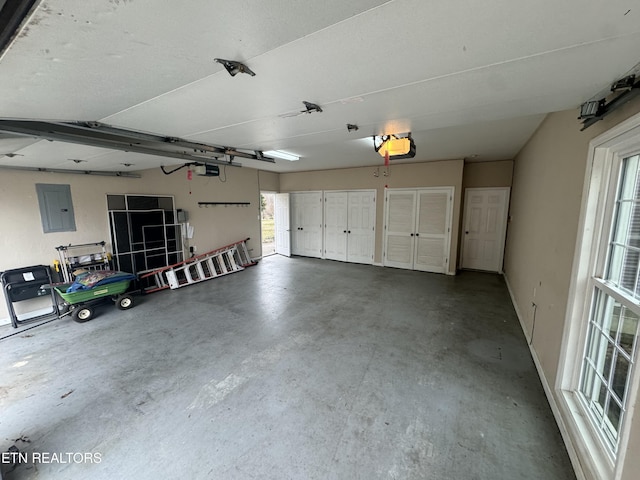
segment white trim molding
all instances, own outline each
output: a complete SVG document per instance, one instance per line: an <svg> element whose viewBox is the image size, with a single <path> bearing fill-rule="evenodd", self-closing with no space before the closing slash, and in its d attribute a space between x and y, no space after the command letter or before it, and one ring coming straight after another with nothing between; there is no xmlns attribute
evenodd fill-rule
<svg viewBox="0 0 640 480"><path fill-rule="evenodd" d="M547 393L576 470L586 479L603 480L617 480L621 478L633 416L633 410L640 380L640 368L633 368L629 385L628 410L621 429L617 453L613 455L593 426L578 393L581 368L594 290L594 279L599 277L605 269L603 251L607 246L620 168L623 159L640 151L640 113L592 140L589 145L581 208L563 336L560 358L554 391ZM540 372L545 390L549 388Z"/></svg>
<svg viewBox="0 0 640 480"><path fill-rule="evenodd" d="M553 390L546 377L543 369L536 352L533 347L529 333L527 332L524 320L515 300L514 294L507 275L503 274L508 291L518 319L525 336L535 366L546 396L562 437L575 473L577 480L586 480L587 478L584 473L578 453L574 447L574 443L570 435L553 393Z"/></svg>

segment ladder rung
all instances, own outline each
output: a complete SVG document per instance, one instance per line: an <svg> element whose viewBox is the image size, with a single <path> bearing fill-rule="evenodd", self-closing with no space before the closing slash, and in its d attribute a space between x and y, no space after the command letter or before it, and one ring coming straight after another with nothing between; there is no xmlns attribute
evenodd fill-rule
<svg viewBox="0 0 640 480"><path fill-rule="evenodd" d="M145 291L150 292L168 288L174 289L220 276L243 270L247 266L255 264L250 257L245 240L235 243L167 267L163 267L154 271L140 272L144 274L139 278L153 278L155 285L150 287Z"/></svg>

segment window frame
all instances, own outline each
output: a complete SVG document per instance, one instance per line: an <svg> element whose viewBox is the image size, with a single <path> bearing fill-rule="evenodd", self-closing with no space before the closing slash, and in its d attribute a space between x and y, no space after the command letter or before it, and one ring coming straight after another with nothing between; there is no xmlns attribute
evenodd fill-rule
<svg viewBox="0 0 640 480"><path fill-rule="evenodd" d="M628 409L618 433L619 439L617 452L614 456L598 431L592 424L579 393L582 367L591 313L594 306L596 286L609 295L612 291L602 279L607 267L609 239L614 227L614 218L620 173L624 159L640 152L640 113L593 139L589 145L587 166L585 174L580 219L577 236L558 373L555 387L561 418L561 427L568 433L569 448L577 458L581 468L597 478L610 479L619 478L622 473L640 380L640 366L632 365L629 375L627 398Z"/></svg>

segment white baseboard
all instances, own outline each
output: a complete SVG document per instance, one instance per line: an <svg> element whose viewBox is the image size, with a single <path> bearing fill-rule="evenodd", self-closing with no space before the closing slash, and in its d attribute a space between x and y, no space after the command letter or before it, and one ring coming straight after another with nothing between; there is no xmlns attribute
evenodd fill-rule
<svg viewBox="0 0 640 480"><path fill-rule="evenodd" d="M504 279L515 311L526 340L539 377L541 381L544 391L562 437L576 475L577 480L587 480L578 454L561 413L552 389L547 380L536 352L532 345L522 316L517 304L507 276L503 274Z"/></svg>

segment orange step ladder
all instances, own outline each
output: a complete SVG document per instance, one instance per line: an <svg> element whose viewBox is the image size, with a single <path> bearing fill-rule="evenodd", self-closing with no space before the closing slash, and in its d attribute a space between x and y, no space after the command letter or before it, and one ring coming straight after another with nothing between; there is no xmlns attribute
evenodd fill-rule
<svg viewBox="0 0 640 480"><path fill-rule="evenodd" d="M168 288L174 289L237 272L242 270L246 267L257 264L251 258L246 243L249 238L224 246L173 265L139 273L139 279L147 279L153 284L145 289L146 294Z"/></svg>

